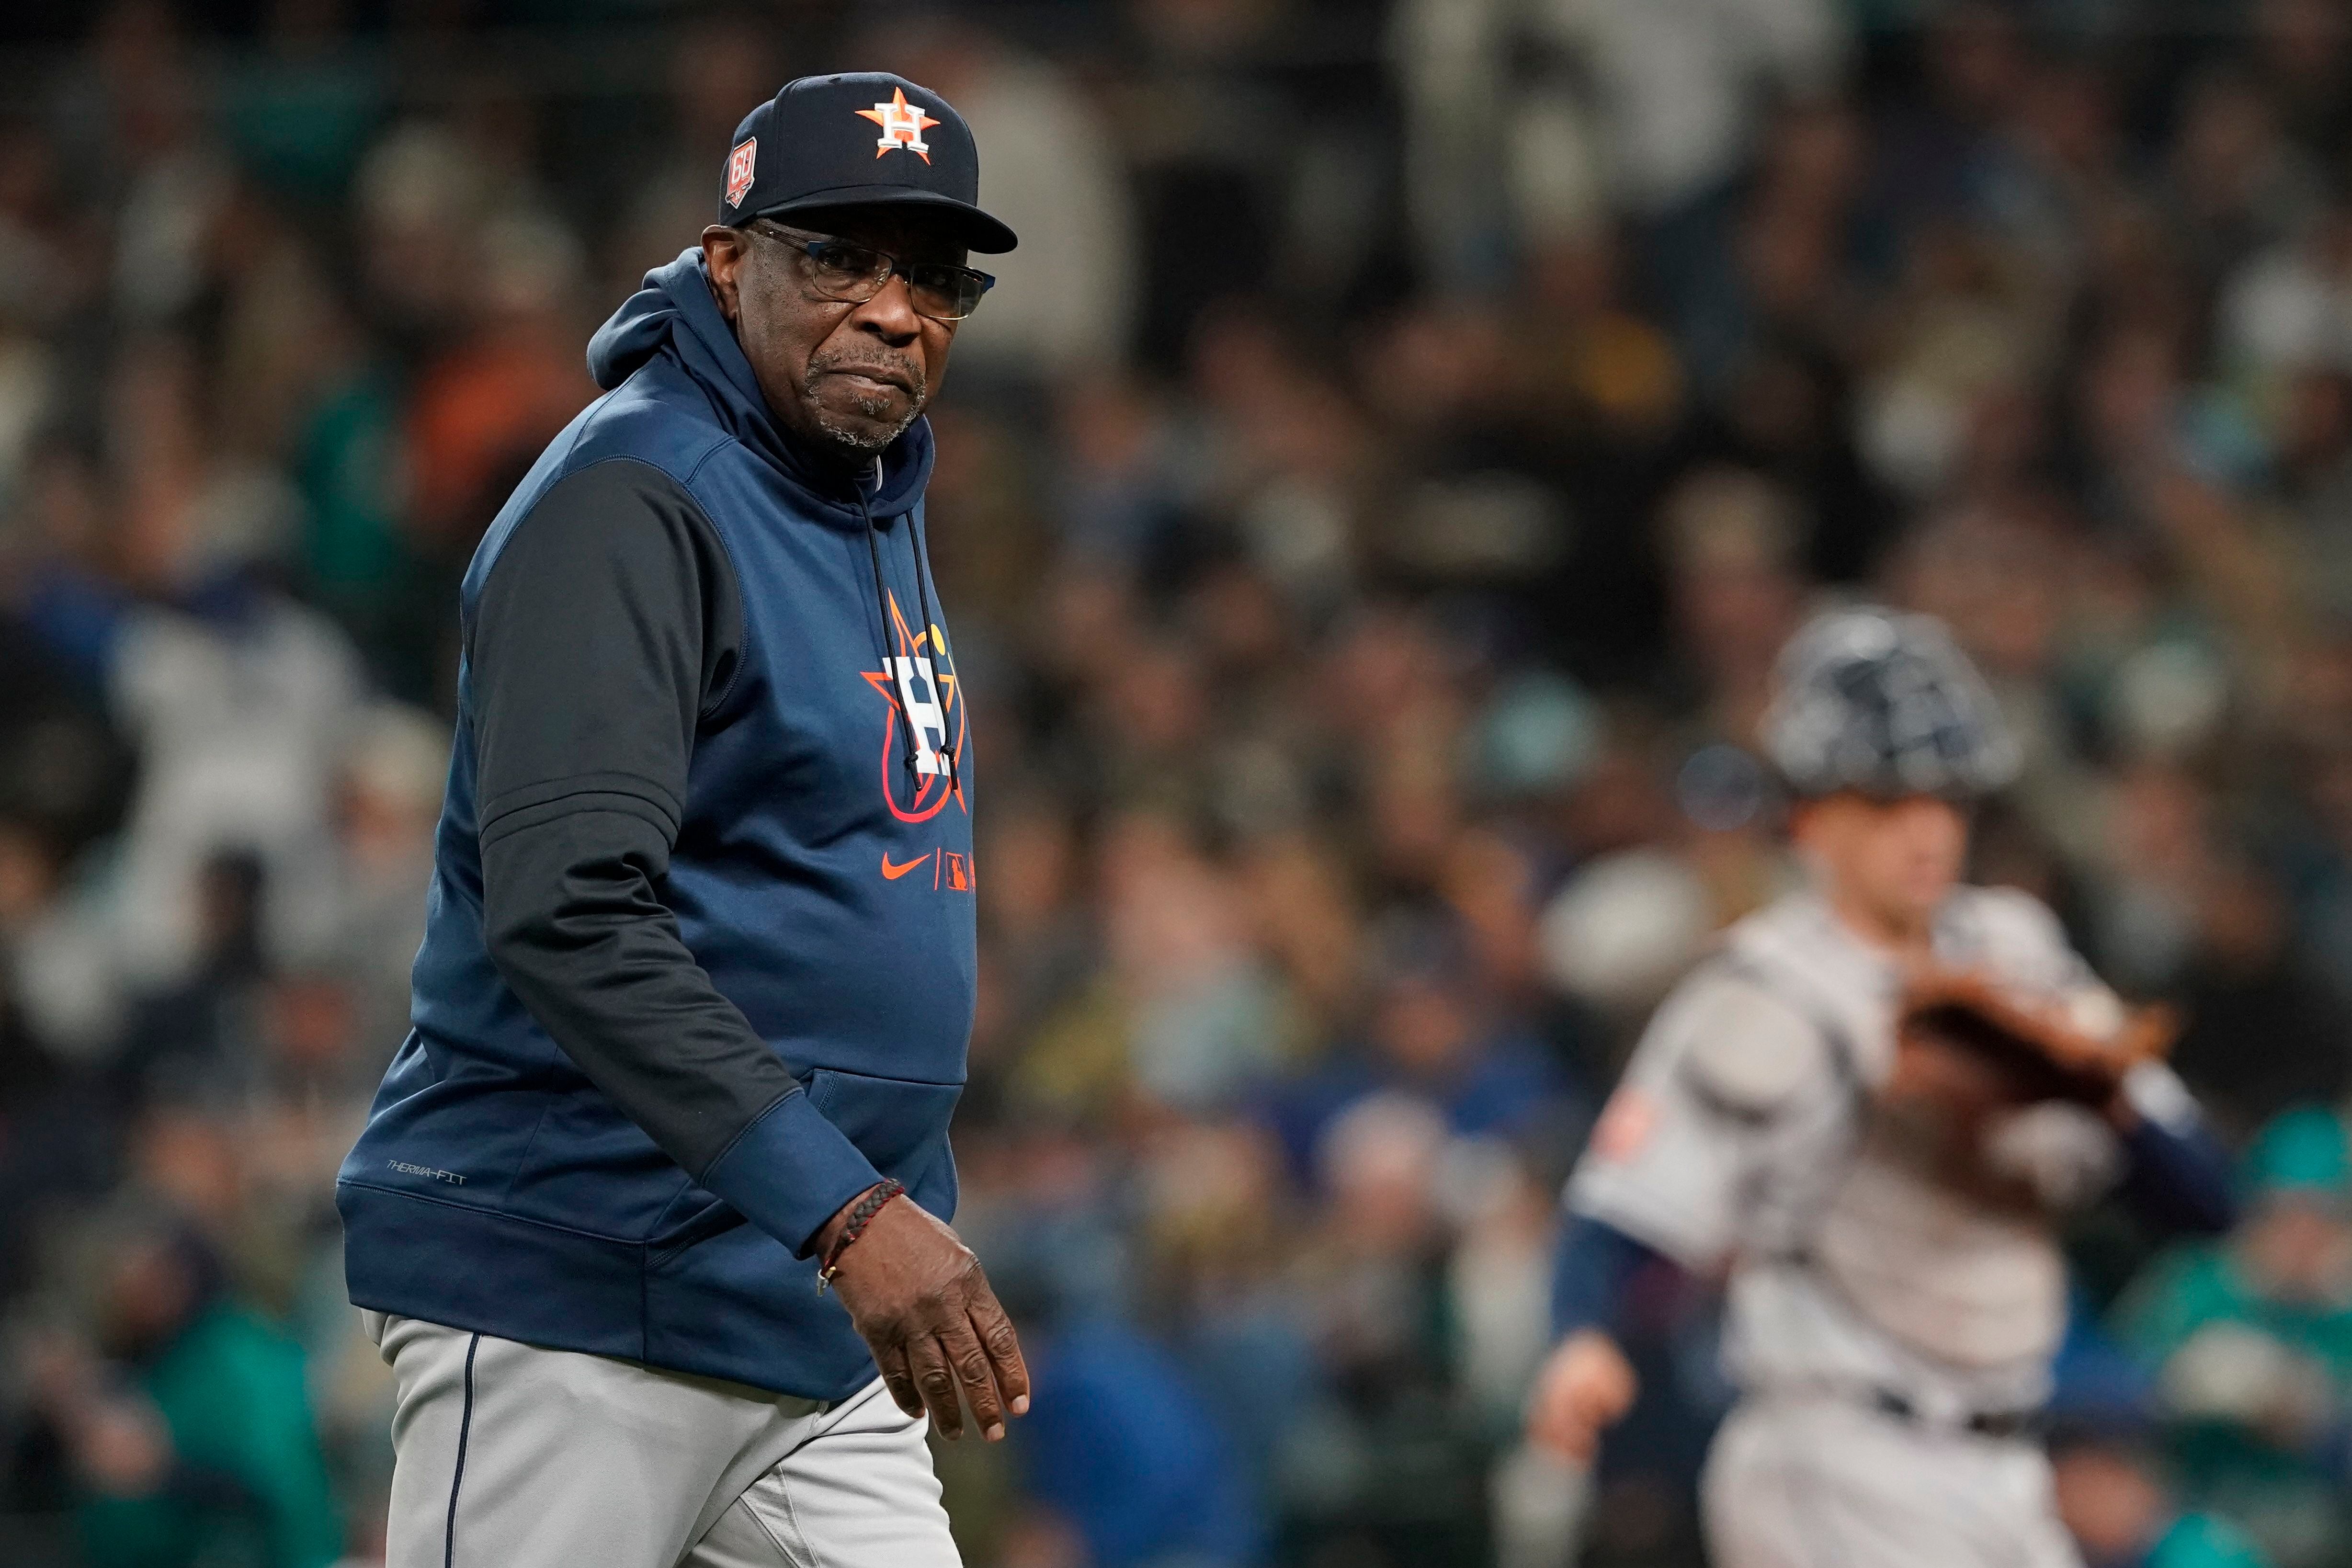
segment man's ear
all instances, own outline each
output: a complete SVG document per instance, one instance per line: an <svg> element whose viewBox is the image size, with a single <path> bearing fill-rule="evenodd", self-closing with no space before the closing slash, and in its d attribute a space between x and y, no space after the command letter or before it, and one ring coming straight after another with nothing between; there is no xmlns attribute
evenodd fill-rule
<svg viewBox="0 0 2352 1568"><path fill-rule="evenodd" d="M700 237L710 285L722 316L731 326L737 322L739 314L738 276L748 249L742 231L720 226L706 226Z"/></svg>

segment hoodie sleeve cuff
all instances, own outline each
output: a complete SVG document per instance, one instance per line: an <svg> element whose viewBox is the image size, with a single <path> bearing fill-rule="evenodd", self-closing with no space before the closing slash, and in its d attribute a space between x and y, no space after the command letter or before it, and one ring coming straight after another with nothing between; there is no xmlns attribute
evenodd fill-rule
<svg viewBox="0 0 2352 1568"><path fill-rule="evenodd" d="M700 1184L801 1257L807 1257L816 1233L840 1209L883 1179L868 1159L815 1107L805 1091L797 1088L782 1096L749 1125L704 1173Z"/></svg>

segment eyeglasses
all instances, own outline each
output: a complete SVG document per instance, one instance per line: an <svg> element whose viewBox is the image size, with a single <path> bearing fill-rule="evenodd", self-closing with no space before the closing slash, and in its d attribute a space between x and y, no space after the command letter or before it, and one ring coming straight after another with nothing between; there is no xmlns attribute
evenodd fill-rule
<svg viewBox="0 0 2352 1568"><path fill-rule="evenodd" d="M970 316L996 280L992 275L964 267L931 262L907 263L877 248L838 238L791 229L767 219L754 219L746 228L799 250L808 260L808 279L820 295L837 301L864 304L880 292L894 274L907 279L911 306L919 315L945 321L958 321Z"/></svg>

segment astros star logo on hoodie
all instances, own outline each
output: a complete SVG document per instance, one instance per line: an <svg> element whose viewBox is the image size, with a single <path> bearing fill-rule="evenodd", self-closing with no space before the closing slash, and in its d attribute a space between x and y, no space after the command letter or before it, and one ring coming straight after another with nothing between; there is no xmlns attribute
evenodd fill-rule
<svg viewBox="0 0 2352 1568"><path fill-rule="evenodd" d="M894 818L910 824L929 821L952 801L969 815L961 768L966 738L966 715L943 630L935 625L911 631L894 594L887 595L894 650L887 669L859 672L887 704L879 760L884 797Z"/></svg>

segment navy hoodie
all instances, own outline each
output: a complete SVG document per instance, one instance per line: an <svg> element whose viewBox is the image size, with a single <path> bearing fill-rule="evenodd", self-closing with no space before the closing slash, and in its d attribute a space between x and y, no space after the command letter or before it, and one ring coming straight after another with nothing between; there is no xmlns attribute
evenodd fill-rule
<svg viewBox="0 0 2352 1568"><path fill-rule="evenodd" d="M920 523L932 437L919 420L858 477L808 460L775 426L693 249L654 274L593 338L588 357L604 393L549 447L493 522L464 579L457 725L408 1034L338 1181L351 1298L362 1306L545 1346L601 1353L816 1399L844 1398L875 1372L836 1298L818 1292L811 1246L824 1220L886 1173L942 1219L956 1206L948 1124L963 1080L976 974L966 710L929 579Z"/></svg>

